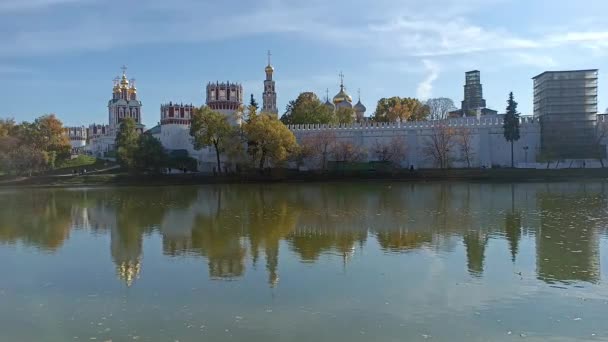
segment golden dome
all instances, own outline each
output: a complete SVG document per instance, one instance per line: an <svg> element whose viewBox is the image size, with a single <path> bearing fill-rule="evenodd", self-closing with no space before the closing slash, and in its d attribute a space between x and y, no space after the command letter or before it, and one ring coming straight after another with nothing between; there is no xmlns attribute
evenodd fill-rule
<svg viewBox="0 0 608 342"><path fill-rule="evenodd" d="M129 84L129 82L127 78L126 74L123 73L120 83L120 84L122 88L126 88Z"/></svg>
<svg viewBox="0 0 608 342"><path fill-rule="evenodd" d="M274 71L274 69L271 65L267 65L269 66L266 66L265 71L268 73L270 73Z"/></svg>
<svg viewBox="0 0 608 342"><path fill-rule="evenodd" d="M352 103L352 97L346 93L343 86L341 86L341 89L339 93L333 97L333 103L337 105L338 104L344 102Z"/></svg>

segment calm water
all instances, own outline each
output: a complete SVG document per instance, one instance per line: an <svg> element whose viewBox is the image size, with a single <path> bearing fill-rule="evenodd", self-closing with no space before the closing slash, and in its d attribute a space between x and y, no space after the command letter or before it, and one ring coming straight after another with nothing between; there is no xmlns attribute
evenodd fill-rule
<svg viewBox="0 0 608 342"><path fill-rule="evenodd" d="M439 183L429 184L373 183L352 184L250 185L52 190L0 190L0 341L418 341L521 341L608 341L608 183L496 184Z"/></svg>

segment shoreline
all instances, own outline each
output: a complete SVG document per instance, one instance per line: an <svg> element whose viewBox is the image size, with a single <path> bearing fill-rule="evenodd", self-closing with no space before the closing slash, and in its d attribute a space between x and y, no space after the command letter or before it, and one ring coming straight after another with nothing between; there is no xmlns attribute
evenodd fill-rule
<svg viewBox="0 0 608 342"><path fill-rule="evenodd" d="M87 187L126 186L161 186L184 185L227 184L261 184L284 183L306 183L376 181L406 182L417 183L449 181L480 182L559 182L577 180L608 180L608 168L602 169L461 169L441 170L431 169L425 170L390 172L332 172L326 173L300 172L282 169L274 169L264 174L217 175L199 174L145 175L137 175L122 173L105 173L86 175L62 176L41 176L0 181L0 188L64 188Z"/></svg>

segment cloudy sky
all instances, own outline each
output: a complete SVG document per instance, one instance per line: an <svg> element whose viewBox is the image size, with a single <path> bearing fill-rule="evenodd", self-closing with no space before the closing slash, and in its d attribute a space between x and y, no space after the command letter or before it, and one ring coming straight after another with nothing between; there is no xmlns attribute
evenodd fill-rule
<svg viewBox="0 0 608 342"><path fill-rule="evenodd" d="M203 87L208 81L223 80L238 81L260 101L267 49L272 50L280 111L301 91L314 91L323 98L328 87L332 97L338 90L339 72L344 71L346 88L356 100L357 88L370 115L378 98L394 96L427 98L445 96L461 102L465 70L481 70L485 97L490 107L503 112L508 92L513 91L523 114L532 114L532 77L545 70L600 68L600 111L608 105L608 35L608 0L571 1L567 0L342 0L244 0L222 1L190 0L0 0L0 98L3 105L0 116L28 120L45 113L55 112L69 125L107 122L107 102L111 95L112 80L126 63L129 77L136 77L146 125L153 126L159 119L159 105L167 101L203 104Z"/></svg>

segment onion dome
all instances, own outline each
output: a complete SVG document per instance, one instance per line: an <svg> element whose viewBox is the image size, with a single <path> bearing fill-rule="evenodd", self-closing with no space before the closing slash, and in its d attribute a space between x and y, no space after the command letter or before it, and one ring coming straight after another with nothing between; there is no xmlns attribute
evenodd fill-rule
<svg viewBox="0 0 608 342"><path fill-rule="evenodd" d="M274 72L274 69L270 64L266 66L265 71L266 73L270 73Z"/></svg>
<svg viewBox="0 0 608 342"><path fill-rule="evenodd" d="M354 108L355 112L364 112L366 111L366 107L362 104L360 100L355 104Z"/></svg>
<svg viewBox="0 0 608 342"><path fill-rule="evenodd" d="M340 103L345 102L352 103L352 97L345 92L344 87L342 84L340 92L333 97L333 102L336 106L337 105Z"/></svg>
<svg viewBox="0 0 608 342"><path fill-rule="evenodd" d="M332 111L336 110L335 109L335 105L327 99L325 103L323 104L327 107Z"/></svg>
<svg viewBox="0 0 608 342"><path fill-rule="evenodd" d="M127 78L126 74L123 73L120 83L120 87L124 89L128 88L129 82Z"/></svg>

